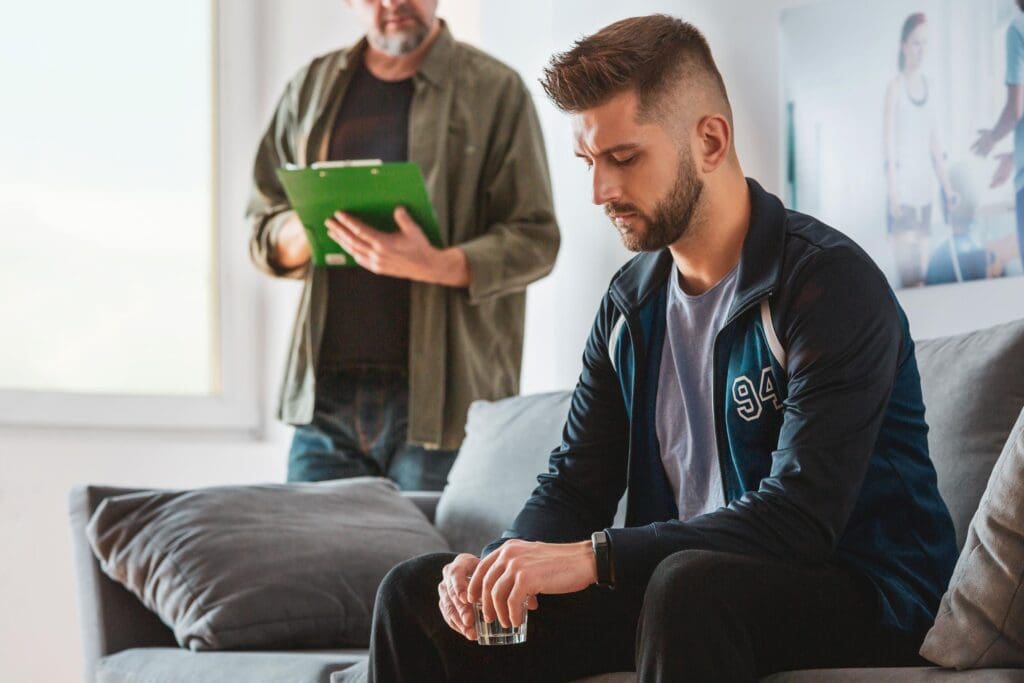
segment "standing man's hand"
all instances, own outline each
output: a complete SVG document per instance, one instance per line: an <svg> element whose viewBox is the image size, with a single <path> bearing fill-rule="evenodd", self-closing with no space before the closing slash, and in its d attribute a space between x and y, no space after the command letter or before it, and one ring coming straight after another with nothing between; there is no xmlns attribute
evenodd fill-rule
<svg viewBox="0 0 1024 683"><path fill-rule="evenodd" d="M470 640L477 640L475 627L475 614L472 604L467 598L467 592L470 576L481 561L475 556L463 553L459 555L442 569L442 581L438 584L439 600L439 608L446 623L454 630Z"/></svg>
<svg viewBox="0 0 1024 683"><path fill-rule="evenodd" d="M276 238L276 248L273 261L282 268L289 270L305 265L311 259L311 252L305 230L297 214L293 212L282 226Z"/></svg>
<svg viewBox="0 0 1024 683"><path fill-rule="evenodd" d="M339 212L325 222L330 236L363 267L376 274L454 287L466 287L471 283L468 262L463 251L459 248L437 249L430 244L420 227L403 207L395 207L394 218L399 229L392 233L380 232L347 213Z"/></svg>
<svg viewBox="0 0 1024 683"><path fill-rule="evenodd" d="M469 586L468 597L470 602L481 601L485 620L489 622L497 618L503 627L522 625L524 619L524 602L530 611L537 608L536 594L562 594L578 592L597 582L596 562L591 542L556 544L510 540L481 561L475 570Z"/></svg>

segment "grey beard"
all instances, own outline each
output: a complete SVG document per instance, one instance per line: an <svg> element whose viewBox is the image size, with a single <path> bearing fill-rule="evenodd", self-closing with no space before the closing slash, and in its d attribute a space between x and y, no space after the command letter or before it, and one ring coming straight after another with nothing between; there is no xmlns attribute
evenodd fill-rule
<svg viewBox="0 0 1024 683"><path fill-rule="evenodd" d="M400 56L408 54L414 51L423 43L429 32L425 27L418 27L412 31L398 35L389 36L378 34L369 36L370 42L380 51L393 56Z"/></svg>

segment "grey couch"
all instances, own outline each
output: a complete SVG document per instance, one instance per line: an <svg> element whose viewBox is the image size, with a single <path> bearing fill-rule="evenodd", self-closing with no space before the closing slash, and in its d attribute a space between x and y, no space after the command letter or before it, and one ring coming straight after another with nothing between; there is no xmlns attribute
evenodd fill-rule
<svg viewBox="0 0 1024 683"><path fill-rule="evenodd" d="M131 594L102 573L85 537L85 525L103 499L129 490L87 485L71 492L69 503L85 656L85 680L106 683L166 683L238 681L253 683L330 683L353 678L365 653L359 650L266 652L193 652L177 648L172 632ZM961 547L994 463L1024 403L1024 325L1022 321L962 336L918 342L918 356L930 430L929 441L942 493L952 513ZM473 404L467 428L467 438L443 494L406 493L447 538L453 551L476 551L507 526L533 486L536 473L546 468L546 453L558 440L568 404L568 393L555 393ZM923 667L915 668L818 670L778 673L763 680L775 683L800 683L816 681L891 681L900 683L938 681L1024 681L1024 670L992 669L959 672ZM635 681L635 674L622 672L587 679L591 683L625 683Z"/></svg>

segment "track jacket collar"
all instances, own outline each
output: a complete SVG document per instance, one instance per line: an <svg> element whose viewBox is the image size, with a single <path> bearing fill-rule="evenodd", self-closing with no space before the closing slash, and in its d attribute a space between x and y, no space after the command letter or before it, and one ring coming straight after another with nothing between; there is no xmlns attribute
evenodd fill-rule
<svg viewBox="0 0 1024 683"><path fill-rule="evenodd" d="M755 180L747 178L751 204L750 226L742 248L736 292L729 318L777 288L784 245L786 219L785 210L780 200L763 189ZM627 314L639 308L664 285L674 266L668 248L657 251L640 254L625 266L611 286L611 295L616 304Z"/></svg>

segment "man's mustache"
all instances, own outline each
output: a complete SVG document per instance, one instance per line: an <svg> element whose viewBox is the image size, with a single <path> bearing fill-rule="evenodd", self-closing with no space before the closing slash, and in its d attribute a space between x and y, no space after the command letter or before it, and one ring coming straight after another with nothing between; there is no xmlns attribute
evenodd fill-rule
<svg viewBox="0 0 1024 683"><path fill-rule="evenodd" d="M613 203L605 204L604 210L610 219L617 215L630 213L634 213L638 215L642 215L635 205L626 203L619 204Z"/></svg>
<svg viewBox="0 0 1024 683"><path fill-rule="evenodd" d="M387 21L395 19L400 19L409 18L418 20L418 17L412 8L407 5L400 5L382 16L382 21Z"/></svg>

